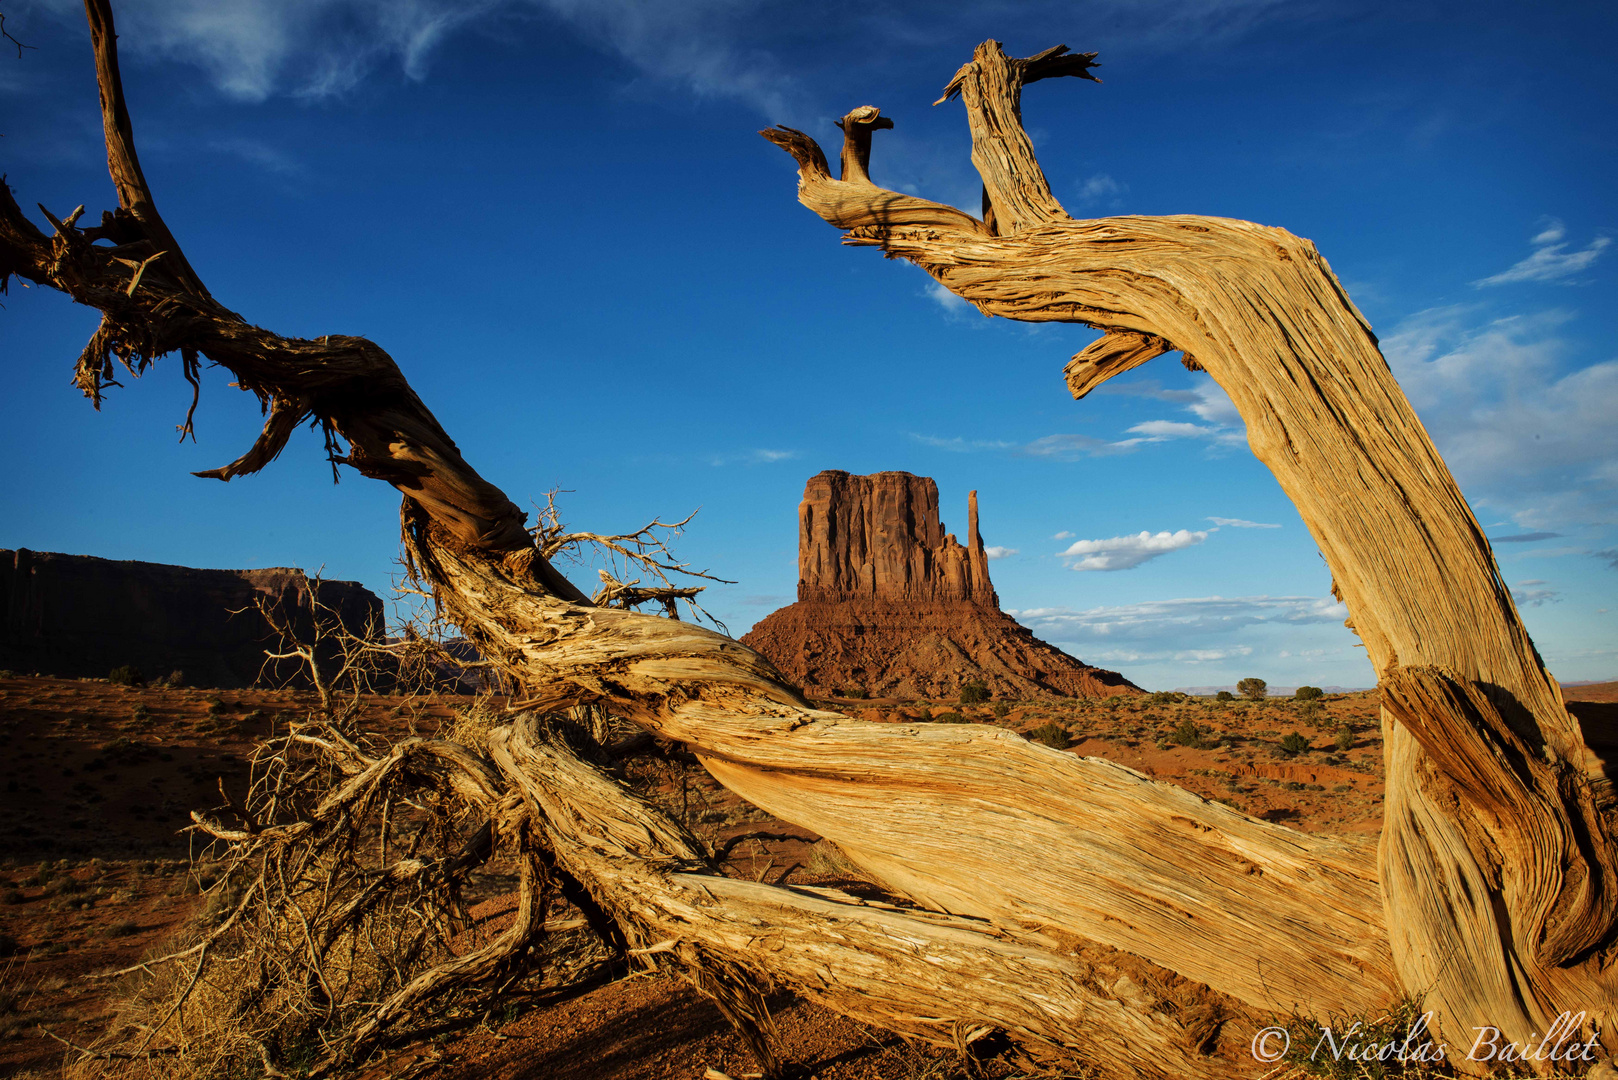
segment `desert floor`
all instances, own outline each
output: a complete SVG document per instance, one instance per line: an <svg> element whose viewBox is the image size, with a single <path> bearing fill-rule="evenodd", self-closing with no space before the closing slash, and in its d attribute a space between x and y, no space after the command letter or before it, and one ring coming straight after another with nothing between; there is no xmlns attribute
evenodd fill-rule
<svg viewBox="0 0 1618 1080"><path fill-rule="evenodd" d="M291 691L124 687L101 681L0 675L0 1075L53 1075L74 1055L61 1040L84 1046L106 1030L116 1014L115 983L86 976L138 963L205 904L211 864L184 830L191 810L220 806L220 790L241 791L255 740L315 707L314 696ZM1305 830L1373 836L1380 827L1383 784L1375 691L1325 697L1313 709L1289 699L1225 703L1173 694L1083 701L1005 702L966 707L948 703L845 700L825 704L877 722L991 722L1126 765L1264 819ZM427 1043L399 1050L375 1075L392 1075L414 1062L432 1076L450 1078L701 1078L710 1067L740 1078L757 1067L716 1008L682 983L662 975L637 973L559 1003L527 1009L519 1002ZM618 764L622 776L716 845L741 833L775 833L734 845L725 872L791 883L854 883L813 835L739 802L677 749L654 745ZM953 1057L870 1031L810 1004L784 997L774 1004L786 1056L822 1080L893 1080L962 1075ZM407 698L368 697L364 726L383 735L437 734L473 703L466 697ZM1618 730L1618 682L1569 688L1566 695L1589 732ZM484 911L496 918L509 880L493 872L482 882Z"/></svg>

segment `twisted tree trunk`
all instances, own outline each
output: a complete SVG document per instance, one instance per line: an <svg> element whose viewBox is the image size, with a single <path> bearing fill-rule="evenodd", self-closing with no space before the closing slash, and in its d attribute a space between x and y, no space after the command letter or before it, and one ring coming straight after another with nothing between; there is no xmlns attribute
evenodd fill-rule
<svg viewBox="0 0 1618 1080"><path fill-rule="evenodd" d="M242 459L204 475L226 480L267 466L302 420L324 426L332 458L401 490L408 555L448 615L525 689L524 707L541 712L594 701L694 750L716 779L762 808L828 836L920 909L882 908L836 892L772 887L716 878L695 840L521 719L491 747L506 788L485 801L522 797L537 841L614 915L639 953L678 964L744 1028L773 1072L762 988L781 983L870 1022L959 1046L996 1029L1031 1047L1092 1048L1093 1065L1118 1075L1227 1076L1239 1066L1207 1057L1222 1024L1290 1010L1316 1015L1371 1010L1403 991L1425 994L1452 1046L1484 1023L1521 1042L1563 1010L1584 1010L1603 1028L1618 1004L1610 965L1618 898L1611 827L1584 766L1583 738L1523 629L1478 525L1381 358L1373 335L1313 246L1281 230L1204 216L1072 221L1052 197L1019 120L1021 86L1094 66L1060 48L1019 61L987 41L945 90L965 99L984 190L984 218L876 187L867 176L871 131L891 124L868 106L844 117L843 177L835 180L814 140L787 128L764 133L799 161L801 200L857 243L910 259L984 312L1031 321L1079 321L1109 332L1067 367L1074 395L1171 349L1212 374L1244 415L1254 452L1272 468L1318 541L1383 683L1390 796L1381 850L1270 825L1098 759L1075 759L996 730L873 725L812 708L756 653L692 624L595 606L544 560L515 505L471 468L385 352L362 338L287 339L253 326L212 299L163 223L140 170L122 88L108 0L87 0L118 210L84 230L73 213L42 234L0 186L0 272L57 288L104 313L76 374L96 403L117 359L135 371L176 350L193 376L199 354L226 367L266 405L266 429Z"/></svg>
<svg viewBox="0 0 1618 1080"><path fill-rule="evenodd" d="M1321 548L1384 690L1389 795L1378 865L1393 959L1403 987L1426 995L1453 1034L1490 1023L1521 1039L1546 1030L1564 1008L1610 1016L1616 983L1606 973L1618 913L1613 840L1605 799L1585 773L1583 737L1526 634L1478 524L1377 349L1375 336L1313 245L1279 229L1205 216L1073 221L1052 198L1019 122L1020 85L1053 75L1088 75L1088 59L1053 50L1029 60L1013 60L988 41L945 90L966 102L985 192L986 222L877 188L860 171L835 181L813 141L789 128L763 133L798 159L801 201L859 243L910 259L985 313L1032 321L1077 321L1109 331L1067 365L1068 387L1080 398L1105 379L1174 349L1226 389L1247 425L1252 450L1274 472ZM845 117L845 129L874 126L876 110L865 108Z"/></svg>

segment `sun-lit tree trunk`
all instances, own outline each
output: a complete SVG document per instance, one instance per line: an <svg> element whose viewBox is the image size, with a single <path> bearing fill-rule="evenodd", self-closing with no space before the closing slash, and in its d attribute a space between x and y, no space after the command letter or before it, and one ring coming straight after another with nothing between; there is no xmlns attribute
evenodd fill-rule
<svg viewBox="0 0 1618 1080"><path fill-rule="evenodd" d="M545 561L519 509L469 465L385 351L359 337L292 339L255 327L211 297L158 214L137 161L107 0L87 0L118 210L81 229L77 210L42 233L0 189L0 272L59 289L104 315L77 366L77 383L96 403L117 362L137 371L177 350L191 377L202 355L225 367L266 405L265 431L242 459L203 475L228 480L269 465L297 425L314 419L326 430L332 459L400 489L408 557L447 614L522 686L524 711L468 772L463 797L503 822L519 801L529 824L502 830L540 848L614 918L635 954L676 965L743 1027L773 1072L764 988L781 984L861 1020L961 1047L999 1030L1030 1049L1089 1049L1096 1068L1123 1076L1227 1076L1241 1065L1207 1056L1221 1032L1272 1013L1365 1013L1406 992L1423 994L1452 1046L1480 1023L1523 1041L1563 1010L1585 1010L1600 1028L1618 1013L1610 966L1617 899L1611 828L1584 768L1583 738L1528 639L1476 521L1389 371L1370 330L1312 244L1279 229L1208 217L1070 219L1051 195L1019 120L1021 87L1045 77L1087 75L1094 59L1058 49L1021 61L986 41L945 91L964 99L984 189L984 218L874 186L866 174L873 130L892 125L868 106L845 116L841 180L811 138L786 128L764 133L798 160L800 200L859 244L912 260L988 315L1095 325L1107 333L1067 365L1068 387L1080 397L1106 378L1174 350L1225 388L1246 421L1253 451L1273 470L1319 543L1381 681L1388 760L1386 822L1380 848L1272 825L1103 761L1059 753L998 729L870 724L813 708L761 657L725 636L685 622L596 606ZM716 877L700 842L554 740L532 716L593 702L692 749L717 780L761 808L823 834L916 907L881 906L830 890L773 887Z"/></svg>

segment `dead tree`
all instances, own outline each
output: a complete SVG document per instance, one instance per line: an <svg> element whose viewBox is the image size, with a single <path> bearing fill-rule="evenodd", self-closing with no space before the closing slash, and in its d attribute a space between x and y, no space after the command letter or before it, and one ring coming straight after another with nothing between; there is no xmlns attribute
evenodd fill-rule
<svg viewBox="0 0 1618 1080"><path fill-rule="evenodd" d="M40 232L0 190L0 272L59 289L103 315L77 366L77 383L97 404L118 363L135 372L176 351L190 374L205 355L264 403L265 430L241 459L205 474L226 481L269 465L302 421L323 426L332 460L400 489L407 556L446 614L522 687L523 707L538 713L595 703L691 749L719 781L766 811L819 832L919 908L888 908L838 893L715 878L697 841L579 758L529 715L494 733L486 760L433 753L463 772L456 786L523 824L519 841L582 884L638 954L674 964L725 1007L773 1070L763 989L783 985L857 1019L954 1046L999 1030L1026 1048L1089 1048L1097 1069L1123 1076L1228 1077L1241 1066L1205 1056L1223 1024L1279 1011L1315 1015L1369 1012L1402 993L1424 994L1452 1048L1486 1023L1523 1042L1572 1009L1603 1030L1615 1016L1614 931L1618 921L1610 789L1525 632L1480 528L1390 373L1369 327L1313 245L1280 229L1206 216L1072 220L1052 196L1019 120L1023 85L1058 75L1088 76L1095 59L1058 48L1021 60L986 41L945 89L964 101L984 190L984 218L875 186L866 175L872 132L891 123L869 106L845 116L841 179L811 138L786 128L764 133L798 160L800 200L859 244L913 261L985 313L1031 321L1074 321L1107 331L1066 368L1076 397L1112 375L1174 350L1226 388L1246 422L1253 451L1273 470L1317 540L1381 680L1388 759L1386 823L1380 846L1287 830L1100 760L1074 758L995 729L873 725L811 707L766 661L731 639L689 623L594 604L545 560L519 509L468 464L385 351L359 337L286 338L253 325L211 297L160 216L138 165L107 0L87 0L118 209L82 229L79 209Z"/></svg>

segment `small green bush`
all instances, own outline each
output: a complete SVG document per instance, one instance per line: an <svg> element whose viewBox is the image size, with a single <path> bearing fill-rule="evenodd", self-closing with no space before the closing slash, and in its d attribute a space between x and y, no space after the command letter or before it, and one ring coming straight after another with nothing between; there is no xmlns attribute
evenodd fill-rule
<svg viewBox="0 0 1618 1080"><path fill-rule="evenodd" d="M1320 687L1306 686L1299 686L1295 693L1295 699L1299 701L1310 701L1318 699L1322 697L1324 693Z"/></svg>
<svg viewBox="0 0 1618 1080"><path fill-rule="evenodd" d="M54 896L82 893L86 890L84 884L70 875L62 875L51 880L45 887L45 895Z"/></svg>
<svg viewBox="0 0 1618 1080"><path fill-rule="evenodd" d="M963 685L959 693L959 703L964 705L981 704L989 701L991 694L984 680L971 680Z"/></svg>
<svg viewBox="0 0 1618 1080"><path fill-rule="evenodd" d="M1073 739L1065 728L1053 721L1047 722L1027 733L1027 737L1032 741L1038 742L1058 750L1064 750L1073 745Z"/></svg>
<svg viewBox="0 0 1618 1080"><path fill-rule="evenodd" d="M951 711L938 714L933 718L933 723L946 724L965 724L973 722L960 713Z"/></svg>
<svg viewBox="0 0 1618 1080"><path fill-rule="evenodd" d="M1235 695L1228 691L1222 690L1215 695L1215 700L1219 702L1229 702L1235 700Z"/></svg>
<svg viewBox="0 0 1618 1080"><path fill-rule="evenodd" d="M1282 750L1289 754L1295 754L1306 751L1311 748L1309 741L1295 730L1280 740L1279 745Z"/></svg>
<svg viewBox="0 0 1618 1080"><path fill-rule="evenodd" d="M1202 748L1208 745L1203 733L1192 720L1187 719L1182 721L1168 737L1168 741L1175 745L1193 748Z"/></svg>
<svg viewBox="0 0 1618 1080"><path fill-rule="evenodd" d="M1334 745L1338 751L1345 752L1352 748L1355 744L1355 739L1354 734L1351 729L1345 726L1338 731L1334 740Z"/></svg>
<svg viewBox="0 0 1618 1080"><path fill-rule="evenodd" d="M142 672L136 667L132 665L121 665L112 669L108 677L112 684L132 687L146 686L146 680Z"/></svg>
<svg viewBox="0 0 1618 1080"><path fill-rule="evenodd" d="M991 707L991 711L997 719L1005 719L1009 714L1010 710L1010 706L1003 702L996 702Z"/></svg>
<svg viewBox="0 0 1618 1080"><path fill-rule="evenodd" d="M1318 1077L1328 1080L1392 1080L1399 1077L1426 1078L1440 1074L1431 1064L1441 1061L1441 1045L1435 1042L1421 1019L1425 1011L1419 998L1406 996L1378 1013L1356 1016L1306 1017L1295 1012L1288 1018L1272 1017L1272 1022L1286 1031L1289 1036L1282 1062L1290 1067L1287 1076ZM1399 1049L1399 1056L1364 1053L1364 1048L1391 1047ZM1334 1048L1361 1048L1361 1055L1334 1052ZM1506 1075L1527 1075L1512 1071Z"/></svg>
<svg viewBox="0 0 1618 1080"><path fill-rule="evenodd" d="M1237 692L1247 699L1255 701L1263 701L1267 695L1267 684L1265 680L1251 677L1240 680L1237 685Z"/></svg>

